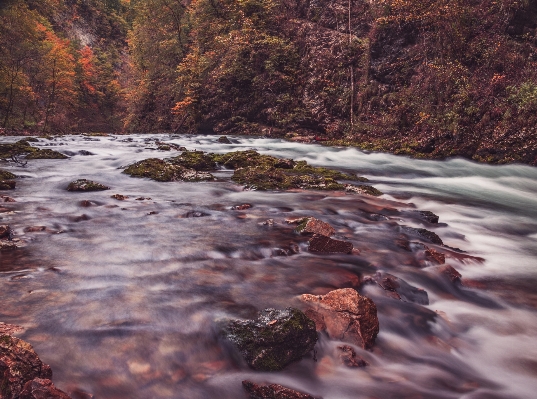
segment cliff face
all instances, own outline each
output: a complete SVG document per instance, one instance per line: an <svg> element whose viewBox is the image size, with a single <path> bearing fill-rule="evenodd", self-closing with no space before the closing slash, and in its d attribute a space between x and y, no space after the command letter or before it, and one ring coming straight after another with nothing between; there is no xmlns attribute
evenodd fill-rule
<svg viewBox="0 0 537 399"><path fill-rule="evenodd" d="M464 0L452 1L382 0L378 1L336 0L209 1L180 3L183 32L182 54L173 84L174 106L171 113L161 114L162 127L174 130L195 130L280 135L321 135L340 143L424 157L464 156L487 162L505 162L516 161L535 164L537 153L536 113L537 109L537 6L535 2L507 0Z"/></svg>

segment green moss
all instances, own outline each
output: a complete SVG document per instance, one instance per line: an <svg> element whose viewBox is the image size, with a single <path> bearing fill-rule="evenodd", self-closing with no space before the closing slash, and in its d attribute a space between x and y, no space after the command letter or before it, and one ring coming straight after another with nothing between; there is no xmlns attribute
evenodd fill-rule
<svg viewBox="0 0 537 399"><path fill-rule="evenodd" d="M176 157L167 160L171 163L175 165L179 165L185 168L192 169L199 171L210 171L216 169L216 164L212 156L205 153L201 151L185 151L180 155Z"/></svg>
<svg viewBox="0 0 537 399"><path fill-rule="evenodd" d="M4 180L15 179L16 177L16 175L10 172L0 169L0 180Z"/></svg>
<svg viewBox="0 0 537 399"><path fill-rule="evenodd" d="M47 149L39 149L35 151L32 152L26 156L26 159L66 159L69 158L65 155L53 150Z"/></svg>
<svg viewBox="0 0 537 399"><path fill-rule="evenodd" d="M155 158L151 158L141 161L140 161L128 166L123 172L133 177L143 178L143 177L162 182L177 181L185 181L194 182L215 180L211 174L190 169L178 164Z"/></svg>
<svg viewBox="0 0 537 399"><path fill-rule="evenodd" d="M314 167L310 165L305 161L298 161L294 167L294 171L298 174L313 174L333 179L360 181L366 182L368 179L364 177L359 177L353 174L349 174L330 169L325 168L321 167Z"/></svg>
<svg viewBox="0 0 537 399"><path fill-rule="evenodd" d="M160 159L154 158L143 160L128 166L123 172L133 177L143 178L144 177L163 182L180 180L184 169L182 166L172 164Z"/></svg>

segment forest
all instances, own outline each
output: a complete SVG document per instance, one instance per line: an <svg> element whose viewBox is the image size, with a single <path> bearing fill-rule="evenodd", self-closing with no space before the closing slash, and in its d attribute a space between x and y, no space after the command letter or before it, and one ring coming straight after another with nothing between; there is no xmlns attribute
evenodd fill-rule
<svg viewBox="0 0 537 399"><path fill-rule="evenodd" d="M62 134L86 132L144 133L157 132L236 134L282 137L298 141L313 141L425 158L460 156L484 162L537 164L537 2L529 0L311 0L5 0L0 11L0 126L3 134Z"/></svg>

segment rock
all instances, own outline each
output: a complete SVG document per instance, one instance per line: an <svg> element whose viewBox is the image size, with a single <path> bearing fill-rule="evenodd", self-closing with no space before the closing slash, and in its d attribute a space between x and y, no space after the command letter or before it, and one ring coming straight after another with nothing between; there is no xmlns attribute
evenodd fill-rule
<svg viewBox="0 0 537 399"><path fill-rule="evenodd" d="M13 236L13 232L10 226L8 225L0 225L0 238L3 238L11 240Z"/></svg>
<svg viewBox="0 0 537 399"><path fill-rule="evenodd" d="M226 136L223 136L219 137L217 141L220 143L225 144L232 144L232 143Z"/></svg>
<svg viewBox="0 0 537 399"><path fill-rule="evenodd" d="M129 198L130 197L119 194L115 194L110 197L113 198L117 200L123 201Z"/></svg>
<svg viewBox="0 0 537 399"><path fill-rule="evenodd" d="M0 336L5 335L11 335L18 332L24 331L24 328L19 326L8 324L1 322L0 323Z"/></svg>
<svg viewBox="0 0 537 399"><path fill-rule="evenodd" d="M305 294L301 295L300 299L308 308L306 314L314 320L318 331L325 330L331 338L350 342L366 349L370 349L374 345L375 339L379 331L379 324L376 305L371 299L360 295L356 290L349 288L345 288L332 291L325 295L317 295Z"/></svg>
<svg viewBox="0 0 537 399"><path fill-rule="evenodd" d="M0 202L15 202L17 201L13 198L8 196L0 196L1 200Z"/></svg>
<svg viewBox="0 0 537 399"><path fill-rule="evenodd" d="M64 392L56 388L50 379L35 378L31 381L29 381L25 384L23 389L20 395L19 399L71 399L71 397Z"/></svg>
<svg viewBox="0 0 537 399"><path fill-rule="evenodd" d="M347 345L337 347L340 352L339 357L342 363L348 367L353 368L363 367L367 366L367 362L361 358L356 355L356 353L352 347Z"/></svg>
<svg viewBox="0 0 537 399"><path fill-rule="evenodd" d="M317 341L317 334L314 322L301 311L293 308L288 308L284 310L266 309L260 312L257 319L244 321L240 320L233 321L229 324L224 332L225 336L236 346L243 357L251 368L261 371L274 371L281 370L291 362L299 360L313 349Z"/></svg>
<svg viewBox="0 0 537 399"><path fill-rule="evenodd" d="M69 158L65 155L59 152L53 150L47 149L34 149L36 150L30 153L26 156L26 159L66 159Z"/></svg>
<svg viewBox="0 0 537 399"><path fill-rule="evenodd" d="M312 235L317 234L328 237L332 236L335 232L335 229L329 224L313 217L304 218L299 224L295 230L298 233L304 235Z"/></svg>
<svg viewBox="0 0 537 399"><path fill-rule="evenodd" d="M16 175L8 171L7 171L0 169L0 180L11 180L16 178Z"/></svg>
<svg viewBox="0 0 537 399"><path fill-rule="evenodd" d="M240 205L234 206L233 205L232 210L246 210L251 208L252 206L251 204L245 203Z"/></svg>
<svg viewBox="0 0 537 399"><path fill-rule="evenodd" d="M20 339L6 335L0 336L0 393L5 399L20 398L26 383L36 378L48 379L52 378L52 372L49 366L42 363L38 356L33 349L31 345Z"/></svg>
<svg viewBox="0 0 537 399"><path fill-rule="evenodd" d="M345 241L337 240L318 234L314 234L312 238L309 241L309 251L316 253L324 253L329 254L333 253L348 254L352 253L353 248L353 244L349 242Z"/></svg>
<svg viewBox="0 0 537 399"><path fill-rule="evenodd" d="M16 181L14 180L4 180L0 181L0 190L8 190L15 189L16 185Z"/></svg>
<svg viewBox="0 0 537 399"><path fill-rule="evenodd" d="M406 226L401 226L401 228L404 232L418 237L438 245L443 245L443 242L439 236L435 233L426 229L420 228L414 228Z"/></svg>
<svg viewBox="0 0 537 399"><path fill-rule="evenodd" d="M153 199L152 198L148 197L139 197L135 199L138 201L149 200Z"/></svg>
<svg viewBox="0 0 537 399"><path fill-rule="evenodd" d="M84 156L87 156L96 155L94 154L89 151L85 150L81 150L77 153Z"/></svg>
<svg viewBox="0 0 537 399"><path fill-rule="evenodd" d="M256 384L250 381L246 380L242 382L244 389L248 392L250 399L315 399L313 396L293 390L277 384Z"/></svg>
<svg viewBox="0 0 537 399"><path fill-rule="evenodd" d="M17 249L18 247L16 243L12 241L5 240L1 239L3 240L0 240L0 251L9 251Z"/></svg>
<svg viewBox="0 0 537 399"><path fill-rule="evenodd" d="M24 228L24 232L28 233L37 232L41 232L46 231L46 226L31 226Z"/></svg>
<svg viewBox="0 0 537 399"><path fill-rule="evenodd" d="M90 180L84 179L79 179L70 183L67 188L68 191L83 191L81 192L98 191L107 190L111 188L104 185Z"/></svg>
<svg viewBox="0 0 537 399"><path fill-rule="evenodd" d="M87 200L83 200L79 202L79 206L84 207L92 207L90 206L94 205L91 201Z"/></svg>
<svg viewBox="0 0 537 399"><path fill-rule="evenodd" d="M425 290L412 286L396 276L387 273L377 272L375 275L364 278L364 282L370 281L374 282L390 294L393 298L408 302L416 303L422 305L429 305L428 295Z"/></svg>
<svg viewBox="0 0 537 399"><path fill-rule="evenodd" d="M426 248L424 252L425 258L425 259L430 262L438 264L444 264L445 262L445 256L444 254L439 252L434 249L427 247Z"/></svg>
<svg viewBox="0 0 537 399"><path fill-rule="evenodd" d="M444 265L440 267L439 266L438 271L439 273L453 283L461 283L461 280L462 276L456 269L449 265Z"/></svg>
<svg viewBox="0 0 537 399"><path fill-rule="evenodd" d="M411 211L420 219L426 221L433 224L437 224L439 220L439 216L430 211L426 211L414 210L416 211Z"/></svg>
<svg viewBox="0 0 537 399"><path fill-rule="evenodd" d="M210 216L210 214L200 211L189 211L183 215L182 214L182 218L194 218Z"/></svg>
<svg viewBox="0 0 537 399"><path fill-rule="evenodd" d="M345 191L351 193L355 193L365 195L376 196L380 196L384 194L381 191L377 189L372 186L366 185L354 185L349 184L345 185Z"/></svg>
<svg viewBox="0 0 537 399"><path fill-rule="evenodd" d="M192 169L196 171L212 171L216 169L216 163L211 155L207 154L202 151L184 151L182 154L176 157L169 159L169 162L175 165L179 165L187 169Z"/></svg>

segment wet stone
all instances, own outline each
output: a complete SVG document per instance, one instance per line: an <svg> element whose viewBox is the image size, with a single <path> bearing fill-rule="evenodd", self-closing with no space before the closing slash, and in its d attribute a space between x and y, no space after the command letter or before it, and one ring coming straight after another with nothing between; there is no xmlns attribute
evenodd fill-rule
<svg viewBox="0 0 537 399"><path fill-rule="evenodd" d="M30 344L20 339L7 335L2 335L0 338L0 389L1 395L5 398L20 398L25 384L35 378L50 379L52 376L52 372L49 366L42 363Z"/></svg>
<svg viewBox="0 0 537 399"><path fill-rule="evenodd" d="M123 195L119 194L115 194L110 197L113 198L117 200L123 201L129 198L130 197Z"/></svg>
<svg viewBox="0 0 537 399"><path fill-rule="evenodd" d="M313 349L317 341L317 334L314 322L301 311L293 308L288 308L284 310L266 309L260 312L256 320L238 320L230 322L224 331L225 337L235 345L244 359L251 368L261 371L279 371L292 362L299 360Z"/></svg>
<svg viewBox="0 0 537 399"><path fill-rule="evenodd" d="M232 144L230 140L225 136L220 136L222 137L219 137L217 141L220 143L225 144Z"/></svg>
<svg viewBox="0 0 537 399"><path fill-rule="evenodd" d="M351 242L332 239L328 237L318 234L314 234L312 238L309 241L309 251L314 253L335 254L348 254L352 253L353 248L353 244Z"/></svg>
<svg viewBox="0 0 537 399"><path fill-rule="evenodd" d="M332 291L325 295L318 295L304 294L300 296L300 299L307 308L306 314L314 320L318 331L326 330L330 338L346 341L357 345L365 349L370 349L374 344L377 335L379 331L379 324L376 305L370 298L360 295L356 290L349 288L345 288Z"/></svg>
<svg viewBox="0 0 537 399"><path fill-rule="evenodd" d="M12 239L13 233L13 232L10 226L8 225L0 225L0 238L8 239Z"/></svg>
<svg viewBox="0 0 537 399"><path fill-rule="evenodd" d="M98 191L107 190L111 188L104 185L90 180L84 179L79 179L70 183L67 188L68 191L79 191L83 192Z"/></svg>
<svg viewBox="0 0 537 399"><path fill-rule="evenodd" d="M346 345L336 347L339 351L339 358L342 363L346 366L352 368L356 368L363 367L367 366L367 362L360 357L356 355L355 350L351 346L347 345Z"/></svg>
<svg viewBox="0 0 537 399"><path fill-rule="evenodd" d="M445 256L444 254L439 252L434 249L430 248L427 247L424 252L425 258L428 261L432 263L440 264L444 264L445 262Z"/></svg>
<svg viewBox="0 0 537 399"><path fill-rule="evenodd" d="M372 186L368 185L354 185L349 184L345 185L345 191L349 193L359 194L364 195L376 196L377 197L383 195L383 193L379 190Z"/></svg>
<svg viewBox="0 0 537 399"><path fill-rule="evenodd" d="M12 334L24 331L24 328L16 325L8 324L1 322L0 323L0 336L5 335L12 335Z"/></svg>
<svg viewBox="0 0 537 399"><path fill-rule="evenodd" d="M331 225L316 218L310 217L311 218L306 218L301 221L295 230L298 233L304 235L312 235L317 234L328 237L332 236L335 233L335 229Z"/></svg>
<svg viewBox="0 0 537 399"><path fill-rule="evenodd" d="M420 238L438 245L443 245L443 242L439 236L435 233L426 229L420 228L414 228L406 226L401 226L402 231L408 234L419 237Z"/></svg>
<svg viewBox="0 0 537 399"><path fill-rule="evenodd" d="M247 380L242 382L244 388L248 393L250 399L315 399L314 397L308 394L297 391L290 389L278 384L257 384Z"/></svg>
<svg viewBox="0 0 537 399"><path fill-rule="evenodd" d="M416 211L412 211L416 216L418 218L433 224L437 224L439 221L439 216L430 211L426 211L414 210Z"/></svg>
<svg viewBox="0 0 537 399"><path fill-rule="evenodd" d="M24 227L24 232L26 233L41 232L46 231L46 226L30 226L25 228Z"/></svg>
<svg viewBox="0 0 537 399"><path fill-rule="evenodd" d="M443 265L437 269L438 273L449 280L450 282L455 283L461 283L461 280L462 276L456 269L449 265Z"/></svg>
<svg viewBox="0 0 537 399"><path fill-rule="evenodd" d="M25 384L23 389L20 395L19 399L71 399L71 397L64 392L56 388L50 379L35 378Z"/></svg>
<svg viewBox="0 0 537 399"><path fill-rule="evenodd" d="M210 214L200 211L189 211L183 215L182 214L182 218L194 218L205 217L210 216Z"/></svg>
<svg viewBox="0 0 537 399"><path fill-rule="evenodd" d="M410 302L422 305L429 305L428 293L424 290L413 286L401 279L388 273L378 272L375 275L364 278L364 282L374 282L383 289L389 293L391 297L401 300L405 302Z"/></svg>
<svg viewBox="0 0 537 399"><path fill-rule="evenodd" d="M0 202L15 202L17 201L13 198L8 196L3 195L5 196L0 196Z"/></svg>
<svg viewBox="0 0 537 399"><path fill-rule="evenodd" d="M251 204L245 203L240 205L234 206L233 205L232 210L246 210L251 208L252 206Z"/></svg>
<svg viewBox="0 0 537 399"><path fill-rule="evenodd" d="M10 190L15 189L16 185L17 182L14 180L4 180L0 181L0 190Z"/></svg>

